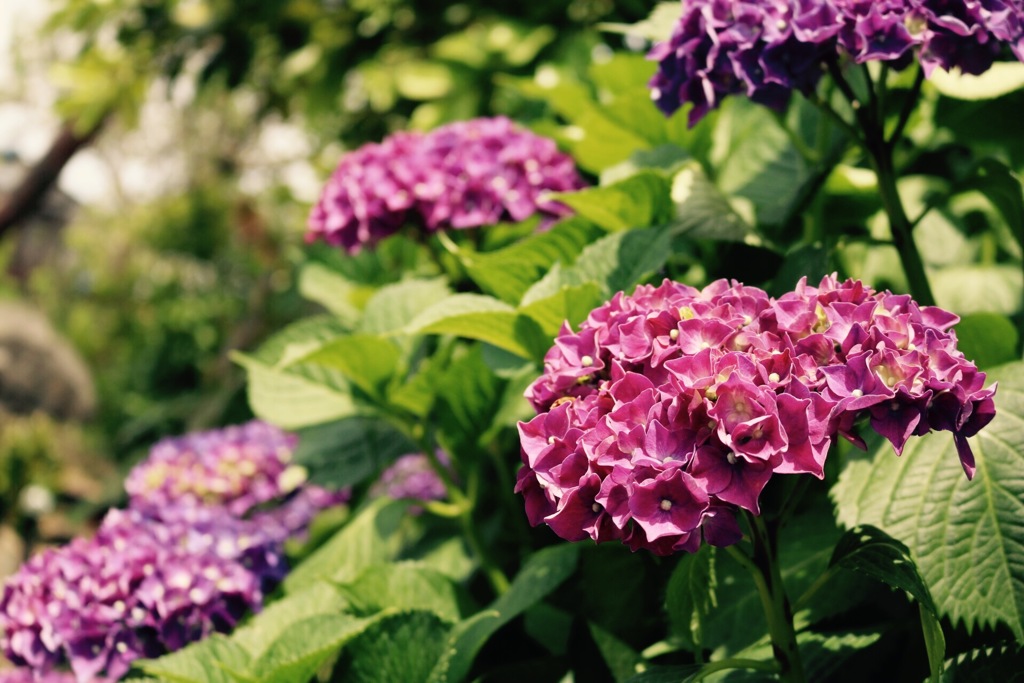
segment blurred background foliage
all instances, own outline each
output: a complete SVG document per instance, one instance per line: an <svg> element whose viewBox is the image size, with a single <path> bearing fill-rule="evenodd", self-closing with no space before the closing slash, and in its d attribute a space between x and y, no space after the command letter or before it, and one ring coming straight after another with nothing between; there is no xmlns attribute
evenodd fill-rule
<svg viewBox="0 0 1024 683"><path fill-rule="evenodd" d="M252 349L271 333L312 310L299 296L294 274L308 255L300 240L313 189L329 174L342 152L401 128L428 129L448 121L503 112L527 120L551 113L543 102L509 85L545 69L583 80L592 58L610 55L596 23L637 21L648 12L645 3L575 0L540 3L498 2L251 0L69 0L52 3L53 11L40 34L19 36L19 41L49 41L63 58L48 68L57 114L69 124L73 150L122 138L168 136L182 162L153 155L121 165L120 175L153 178L151 190L135 197L129 182L115 183L116 203L78 206L55 189L0 237L0 298L22 300L44 312L57 330L76 348L92 372L98 401L91 418L61 423L36 413L0 417L4 514L16 515L19 492L32 481L100 509L118 489L102 485L103 467L85 466L78 488L44 473L77 459L108 460L123 472L160 437L248 418L242 370L228 359L229 351ZM298 155L275 167L251 152L273 127L300 139ZM10 155L0 191L0 206L29 168ZM168 131L147 112L154 101L169 103L177 113ZM25 469L26 438L40 454L37 467ZM308 191L298 193L286 174L297 165ZM6 95L31 89L5 83Z"/></svg>

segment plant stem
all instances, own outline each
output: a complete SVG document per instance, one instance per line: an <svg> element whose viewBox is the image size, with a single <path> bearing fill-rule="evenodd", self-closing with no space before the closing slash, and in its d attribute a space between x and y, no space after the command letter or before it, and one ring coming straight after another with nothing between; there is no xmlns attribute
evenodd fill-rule
<svg viewBox="0 0 1024 683"><path fill-rule="evenodd" d="M747 519L750 527L753 546L753 557L748 557L735 546L727 547L730 554L751 573L759 593L767 622L775 660L778 664L778 674L781 680L787 683L804 683L806 679L799 653L791 611L778 563L775 538L762 518L748 514Z"/></svg>

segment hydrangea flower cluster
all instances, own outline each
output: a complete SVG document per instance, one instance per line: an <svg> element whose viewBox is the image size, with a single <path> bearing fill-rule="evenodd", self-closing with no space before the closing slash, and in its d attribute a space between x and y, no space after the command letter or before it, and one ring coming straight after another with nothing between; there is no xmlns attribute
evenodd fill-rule
<svg viewBox="0 0 1024 683"><path fill-rule="evenodd" d="M0 683L76 683L76 679L73 674L59 671L53 671L38 675L34 674L32 669L21 667L0 672ZM112 679L100 678L93 678L91 683L110 683Z"/></svg>
<svg viewBox="0 0 1024 683"><path fill-rule="evenodd" d="M114 680L125 674L133 660L175 650L216 630L230 630L245 613L263 602L259 578L232 558L219 555L214 548L199 550L187 542L191 530L172 525L159 524L137 514L116 510L107 515L97 535L91 539L76 539L60 549L50 549L33 557L7 582L0 604L0 625L5 633L1 643L10 661L42 673L68 662L79 682L92 681L103 672Z"/></svg>
<svg viewBox="0 0 1024 683"><path fill-rule="evenodd" d="M517 126L507 117L494 117L452 123L425 134L399 131L378 144L370 143L344 156L329 180L308 220L307 241L321 240L355 253L398 231L405 223L415 223L430 231L471 228L510 220L521 221L539 212L548 218L561 217L569 209L542 197L545 192L571 191L584 186L570 157L559 152L554 142Z"/></svg>
<svg viewBox="0 0 1024 683"><path fill-rule="evenodd" d="M448 495L445 486L431 465L426 455L422 453L410 453L399 457L386 469L370 489L370 495L374 497L385 496L398 500L406 499L422 501L431 501L442 500ZM448 455L438 449L437 455L440 462L445 466L449 465ZM423 510L416 506L408 508L411 514L420 514Z"/></svg>
<svg viewBox="0 0 1024 683"><path fill-rule="evenodd" d="M759 515L759 494L774 474L809 474L822 479L827 451L838 434L863 446L856 429L865 422L891 442L898 455L910 437L936 430L952 431L967 478L974 476L974 458L967 441L994 417L994 386L984 389L985 375L956 348L955 315L936 307L919 307L909 296L874 291L857 281L840 282L832 275L813 288L804 281L776 300L760 289L720 280L701 290L667 280L659 286L642 285L630 296L620 293L590 314L576 333L565 325L545 358L545 372L525 393L539 415L519 426L523 463L515 489L524 494L530 523L546 523L565 540L622 540L634 550L645 547L658 554L697 550L702 542L727 546L741 537L735 514L741 509Z"/></svg>
<svg viewBox="0 0 1024 683"><path fill-rule="evenodd" d="M917 57L927 76L936 68L948 70L956 67L972 75L986 71L1006 44L1018 59L1024 60L1024 4L1019 0L969 0L961 3L944 0L803 0L779 1L683 0L683 14L668 41L657 44L647 56L660 64L650 83L653 101L668 115L687 102L693 103L688 119L692 126L730 94L745 94L754 101L779 109L784 106L792 90L812 91L823 72L822 64L835 59L841 51L858 63L881 61L900 69Z"/></svg>
<svg viewBox="0 0 1024 683"><path fill-rule="evenodd" d="M287 574L284 541L305 532L316 512L346 500L349 492L332 492L304 484L304 470L289 465L296 438L261 421L162 441L152 448L150 457L131 472L125 485L130 495L129 509L108 511L95 536L35 556L6 582L0 601L0 645L10 660L41 675L67 663L80 681L93 681L102 673L116 679L125 673L133 660L175 650L214 631L229 631L245 613L260 608L264 594Z"/></svg>
<svg viewBox="0 0 1024 683"><path fill-rule="evenodd" d="M133 469L126 478L125 487L133 507L159 511L171 505L223 505L234 515L242 515L252 508L280 497L303 482L287 473L298 438L261 421L252 421L244 424L162 440L151 448L148 458Z"/></svg>

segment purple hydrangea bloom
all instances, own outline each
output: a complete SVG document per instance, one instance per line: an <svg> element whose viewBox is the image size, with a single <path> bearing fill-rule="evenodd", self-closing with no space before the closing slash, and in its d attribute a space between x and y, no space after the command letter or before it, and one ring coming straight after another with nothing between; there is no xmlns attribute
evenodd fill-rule
<svg viewBox="0 0 1024 683"><path fill-rule="evenodd" d="M51 671L44 674L35 674L32 669L26 668L18 668L0 672L0 683L77 683L76 679L72 673L57 671ZM98 677L92 679L91 683L105 683L112 682L112 679Z"/></svg>
<svg viewBox="0 0 1024 683"><path fill-rule="evenodd" d="M947 0L747 0L683 0L681 17L669 39L654 46L648 56L660 65L650 83L653 100L664 113L672 114L686 102L692 103L688 122L693 126L728 95L743 94L757 102L779 109L784 107L792 90L807 92L813 90L824 71L824 65L844 53L858 63L880 61L901 69L917 58L928 76L936 68L960 68L964 73L979 74L987 70L1006 45L1018 59L1024 60L1024 3L1020 0L973 0L954 2Z"/></svg>
<svg viewBox="0 0 1024 683"><path fill-rule="evenodd" d="M967 478L974 476L974 459L967 441L993 418L995 385L985 389L985 376L957 350L952 327L959 318L937 307L919 307L910 297L874 291L856 281L840 282L832 275L813 288L802 280L793 291L775 299L759 289L721 280L700 290L667 280L659 286L640 285L630 297L621 292L590 314L577 332L565 325L545 357L545 372L525 393L538 415L519 425L523 463L515 490L524 494L530 523L545 523L566 540L620 541L661 554L696 550L702 542L727 546L741 537L734 514L741 508L758 515L760 492L775 474L809 474L822 479L826 454L837 435L862 444L856 429L865 423L890 441L898 454L910 437L934 430L952 431Z"/></svg>
<svg viewBox="0 0 1024 683"><path fill-rule="evenodd" d="M115 679L125 674L133 660L175 650L214 631L229 631L245 613L260 606L262 599L259 577L244 567L236 557L222 556L216 548L197 549L189 535L194 532L189 525L158 524L136 512L110 511L94 539L77 539L62 548L45 550L28 561L15 575L7 579L0 602L0 644L10 661L41 673L68 663L79 682L92 681L104 674Z"/></svg>
<svg viewBox="0 0 1024 683"><path fill-rule="evenodd" d="M405 223L414 223L429 231L472 228L508 220L520 221L538 213L549 219L567 214L567 207L543 198L544 193L576 190L584 186L570 157L559 152L554 142L521 128L503 116L452 123L425 134L409 132L395 133L378 144L370 143L344 156L324 188L308 222L307 241L321 240L355 253L398 231Z"/></svg>
<svg viewBox="0 0 1024 683"><path fill-rule="evenodd" d="M148 460L134 469L125 485L131 497L128 510L110 510L92 539L77 539L67 546L36 555L6 582L0 602L0 646L12 661L42 675L60 665L69 665L79 681L94 681L101 673L116 678L124 674L135 659L174 651L215 631L229 632L244 614L261 606L263 595L286 575L284 541L304 534L313 518L321 509L347 501L349 491L333 492L305 484L305 471L289 465L296 438L260 421L166 440L156 444Z"/></svg>

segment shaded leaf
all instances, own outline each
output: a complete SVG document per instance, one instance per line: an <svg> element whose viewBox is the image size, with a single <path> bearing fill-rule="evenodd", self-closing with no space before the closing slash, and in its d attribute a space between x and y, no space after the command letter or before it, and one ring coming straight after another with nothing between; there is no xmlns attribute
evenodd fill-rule
<svg viewBox="0 0 1024 683"><path fill-rule="evenodd" d="M309 481L328 487L337 488L358 484L375 475L399 456L417 450L415 444L399 430L382 418L370 416L357 416L299 430L299 442L294 455L294 462L309 469Z"/></svg>
<svg viewBox="0 0 1024 683"><path fill-rule="evenodd" d="M450 627L431 612L412 611L388 615L372 623L362 635L347 646L343 659L335 670L335 679L353 683L395 683L399 681L425 681L443 653Z"/></svg>
<svg viewBox="0 0 1024 683"><path fill-rule="evenodd" d="M340 613L346 604L345 599L335 587L323 581L315 581L300 591L269 603L262 611L255 615L241 627L235 630L231 637L232 641L240 645L255 659L261 657L268 647L294 624L317 615Z"/></svg>
<svg viewBox="0 0 1024 683"><path fill-rule="evenodd" d="M588 188L570 193L556 193L553 197L573 208L575 212L609 231L618 231L661 224L668 221L672 214L668 182L659 172L641 171L634 175L607 186Z"/></svg>
<svg viewBox="0 0 1024 683"><path fill-rule="evenodd" d="M250 671L259 683L293 683L308 681L319 668L343 646L365 631L375 623L375 619L363 619L347 614L319 614L293 623L251 664Z"/></svg>
<svg viewBox="0 0 1024 683"><path fill-rule="evenodd" d="M402 562L369 566L352 582L340 585L339 589L348 599L353 611L358 614L368 615L389 608L429 611L446 622L456 622L460 617L455 586L446 575L416 562Z"/></svg>
<svg viewBox="0 0 1024 683"><path fill-rule="evenodd" d="M981 369L986 369L1005 363L1017 360L1017 345L1020 335L1011 320L1004 316L992 313L976 313L963 316L960 322L955 327L958 349Z"/></svg>

